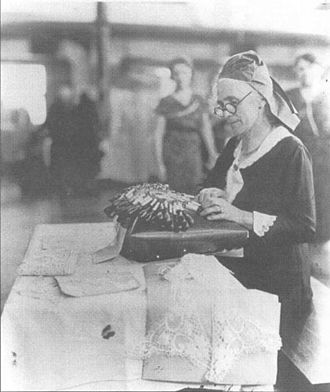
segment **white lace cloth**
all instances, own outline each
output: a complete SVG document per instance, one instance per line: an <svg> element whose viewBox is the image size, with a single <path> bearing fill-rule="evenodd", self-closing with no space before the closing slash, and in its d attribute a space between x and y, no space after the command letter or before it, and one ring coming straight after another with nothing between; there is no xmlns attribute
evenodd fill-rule
<svg viewBox="0 0 330 392"><path fill-rule="evenodd" d="M205 379L214 383L222 383L226 375L235 365L237 360L243 355L278 350L281 346L281 341L277 330L271 330L264 320L255 314L247 315L243 305L236 301L235 293L248 291L212 256L208 256L188 254L183 257L180 263L172 268L160 269L159 273L162 278L168 280L170 284L170 296L168 309L160 321L151 326L143 346L135 354L141 355L145 358L149 358L155 354L160 354L185 358L200 369L205 369Z"/></svg>
<svg viewBox="0 0 330 392"><path fill-rule="evenodd" d="M231 204L234 200L243 187L244 181L240 171L240 169L244 169L250 166L275 147L280 141L289 136L294 137L286 128L280 126L268 135L258 149L252 154L245 159L241 160L241 156L242 142L239 142L234 152L234 160L231 166L228 170L226 180L226 189L227 199ZM253 231L259 236L263 236L275 222L276 216L264 214L258 212L254 212L254 216Z"/></svg>

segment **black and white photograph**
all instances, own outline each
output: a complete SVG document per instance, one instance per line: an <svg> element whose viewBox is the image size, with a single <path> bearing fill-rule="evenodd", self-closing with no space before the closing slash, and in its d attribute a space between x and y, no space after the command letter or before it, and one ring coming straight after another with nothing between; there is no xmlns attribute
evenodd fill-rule
<svg viewBox="0 0 330 392"><path fill-rule="evenodd" d="M113 391L330 392L330 0L1 0L1 391Z"/></svg>

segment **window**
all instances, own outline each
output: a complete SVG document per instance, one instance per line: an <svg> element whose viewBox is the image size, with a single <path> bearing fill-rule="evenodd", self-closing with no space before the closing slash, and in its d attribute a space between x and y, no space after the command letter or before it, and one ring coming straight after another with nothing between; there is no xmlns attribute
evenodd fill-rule
<svg viewBox="0 0 330 392"><path fill-rule="evenodd" d="M24 109L28 112L32 124L39 125L45 121L46 117L46 96L45 98L47 82L45 66L41 64L14 62L1 62L1 105L4 110Z"/></svg>

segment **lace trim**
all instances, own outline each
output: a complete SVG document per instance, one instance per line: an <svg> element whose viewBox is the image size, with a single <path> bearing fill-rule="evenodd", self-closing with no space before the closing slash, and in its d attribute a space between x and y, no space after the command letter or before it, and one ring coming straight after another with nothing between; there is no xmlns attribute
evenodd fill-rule
<svg viewBox="0 0 330 392"><path fill-rule="evenodd" d="M170 302L167 310L160 321L151 326L144 343L129 354L145 359L157 354L169 356L178 356L189 360L194 365L201 369L205 369L205 377L209 382L220 383L241 355L276 350L281 347L281 341L277 332L267 330L255 322L242 317L239 310L233 306L228 306L228 297L223 293L229 286L233 288L236 281L227 269L220 265L214 257L188 254L184 256L177 265L159 269L159 275L170 282ZM203 298L203 310L210 308L211 324L211 331L207 332L200 316L202 314L198 298L201 294ZM245 290L238 282L240 290Z"/></svg>
<svg viewBox="0 0 330 392"><path fill-rule="evenodd" d="M264 236L266 232L268 232L271 226L273 226L277 218L277 216L265 214L255 211L253 213L253 231L260 237Z"/></svg>
<svg viewBox="0 0 330 392"><path fill-rule="evenodd" d="M147 337L142 349L143 358L149 358L153 355L162 354L169 357L176 356L188 359L194 365L206 371L211 358L211 354L209 340L199 319L192 314L180 314L176 311L169 311L160 322L153 326Z"/></svg>
<svg viewBox="0 0 330 392"><path fill-rule="evenodd" d="M210 381L216 383L221 383L228 372L229 372L241 355L248 354L256 354L259 352L277 351L281 346L281 340L278 335L271 331L267 331L255 322L243 318L234 309L234 314L224 316L223 310L212 312L215 317L212 324L212 358L206 378Z"/></svg>

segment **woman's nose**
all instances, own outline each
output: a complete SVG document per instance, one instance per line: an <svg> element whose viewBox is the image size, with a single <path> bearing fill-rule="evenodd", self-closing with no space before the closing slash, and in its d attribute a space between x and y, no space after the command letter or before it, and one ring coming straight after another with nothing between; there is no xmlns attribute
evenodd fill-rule
<svg viewBox="0 0 330 392"><path fill-rule="evenodd" d="M233 115L226 110L224 110L223 113L223 118L228 118L226 117Z"/></svg>

